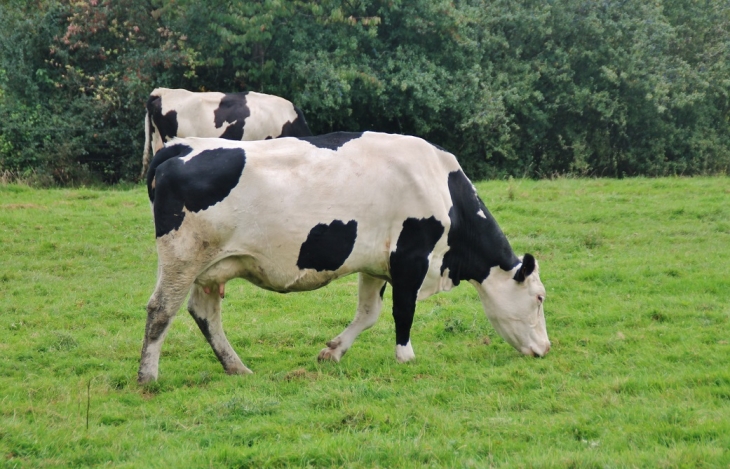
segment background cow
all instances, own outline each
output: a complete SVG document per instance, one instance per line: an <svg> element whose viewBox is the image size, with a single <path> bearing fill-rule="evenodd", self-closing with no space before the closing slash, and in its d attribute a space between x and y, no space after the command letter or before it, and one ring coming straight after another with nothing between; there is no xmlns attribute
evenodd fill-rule
<svg viewBox="0 0 730 469"><path fill-rule="evenodd" d="M338 361L362 331L372 326L379 316L386 282L392 285L397 360L404 363L415 357L409 336L417 301L467 280L476 287L489 320L504 339L525 355L544 356L550 349L543 310L545 294L535 259L528 253L520 260L452 155L416 137L365 132L251 142L237 142L218 139L173 139L154 158L146 181L153 210L158 254L158 281L147 307L147 319L138 379L141 384L157 378L161 347L171 320L190 291L188 309L228 374L250 373L227 340L222 327L220 307L227 281L241 277L260 287L279 293L318 289L339 277L359 272L359 299L354 321L319 353L319 359Z"/></svg>
<svg viewBox="0 0 730 469"><path fill-rule="evenodd" d="M299 137L312 135L302 112L289 101L281 97L253 92L233 93L207 92L192 92L180 89L157 88L150 95L146 104L145 137L141 178L145 175L149 163L150 145L153 153L159 151L165 142L174 137L217 137L226 139L251 141L290 136Z"/></svg>

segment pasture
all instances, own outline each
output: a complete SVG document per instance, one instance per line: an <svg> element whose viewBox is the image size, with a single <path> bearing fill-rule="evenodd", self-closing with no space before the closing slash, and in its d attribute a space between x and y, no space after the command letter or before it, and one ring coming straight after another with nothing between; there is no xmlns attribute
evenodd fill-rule
<svg viewBox="0 0 730 469"><path fill-rule="evenodd" d="M39 190L19 185L0 185L0 467L447 467L729 467L730 459L730 178L668 178L615 180L578 179L489 181L476 184L480 194L519 254L535 253L547 291L546 317L553 348L544 360L522 356L498 337L486 319L474 289L468 283L419 303L412 331L415 363L396 364L389 287L383 316L373 329L364 332L339 364L316 362L317 352L352 319L356 302L356 275L314 292L283 295L263 291L240 280L228 283L222 317L230 341L254 376L226 376L194 322L183 308L174 321L162 351L159 381L142 387L135 383L148 300L155 283L156 257L150 208L144 188Z"/></svg>

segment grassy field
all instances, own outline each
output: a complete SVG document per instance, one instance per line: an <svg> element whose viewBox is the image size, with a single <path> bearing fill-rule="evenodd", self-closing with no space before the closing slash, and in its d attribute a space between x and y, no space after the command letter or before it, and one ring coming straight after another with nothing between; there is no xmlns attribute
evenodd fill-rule
<svg viewBox="0 0 730 469"><path fill-rule="evenodd" d="M474 289L467 284L418 304L412 335L416 361L402 366L394 360L394 334L389 292L381 322L362 334L340 364L316 363L317 352L352 319L357 298L355 275L316 292L284 295L267 292L237 280L228 284L223 316L229 339L254 376L226 376L191 317L184 310L177 316L162 350L159 382L140 388L135 380L144 328L145 304L155 284L156 258L150 209L142 187L114 190L39 190L17 185L0 185L0 467L264 467L729 467L730 459L730 178L518 181L480 182L479 192L518 252L536 254L547 291L546 316L553 349L545 359L524 358L497 336L484 315Z"/></svg>

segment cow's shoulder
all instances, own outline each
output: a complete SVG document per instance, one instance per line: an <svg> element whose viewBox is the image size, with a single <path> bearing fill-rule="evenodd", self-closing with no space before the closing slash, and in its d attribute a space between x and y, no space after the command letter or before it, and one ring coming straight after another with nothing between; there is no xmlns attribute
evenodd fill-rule
<svg viewBox="0 0 730 469"><path fill-rule="evenodd" d="M296 117L293 121L288 121L283 124L280 134L281 137L286 137L290 136L297 137L307 137L312 136L312 132L310 130L303 113L298 107L294 106L293 107Z"/></svg>

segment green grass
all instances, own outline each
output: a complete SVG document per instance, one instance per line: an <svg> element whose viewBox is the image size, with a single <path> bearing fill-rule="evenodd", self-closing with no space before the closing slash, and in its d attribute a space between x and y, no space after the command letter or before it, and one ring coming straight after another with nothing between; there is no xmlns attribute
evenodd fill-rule
<svg viewBox="0 0 730 469"><path fill-rule="evenodd" d="M178 314L164 345L158 382L140 388L135 381L145 321L144 306L155 284L156 260L152 219L144 190L38 190L16 185L0 185L0 467L251 467L272 466L359 467L729 467L730 456L730 178L518 181L479 183L479 192L518 252L536 254L547 291L546 316L553 349L544 360L521 356L496 335L485 317L473 288L466 284L418 304L412 335L417 361L404 365L396 364L389 292L381 322L362 334L340 364L317 364L317 352L353 318L356 299L355 275L315 292L283 295L263 291L241 281L230 282L223 305L227 335L253 376L227 376L187 312ZM90 396L87 429L87 386Z"/></svg>

